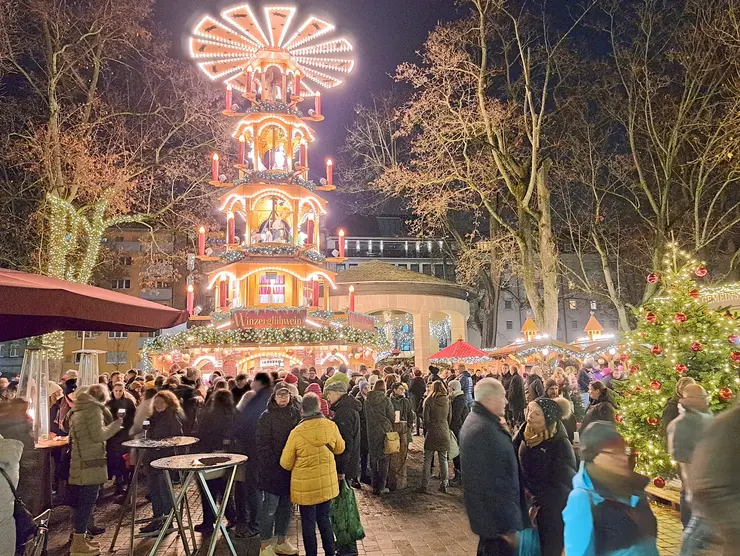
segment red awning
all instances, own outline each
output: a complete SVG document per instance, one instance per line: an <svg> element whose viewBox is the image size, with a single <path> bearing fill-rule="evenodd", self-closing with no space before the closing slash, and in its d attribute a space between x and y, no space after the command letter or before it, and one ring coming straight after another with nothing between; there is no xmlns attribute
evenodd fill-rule
<svg viewBox="0 0 740 556"><path fill-rule="evenodd" d="M490 359L488 355L483 351L473 346L462 340L458 341L443 349L430 357L428 361L435 362L447 362L451 363L458 362L478 362Z"/></svg>
<svg viewBox="0 0 740 556"><path fill-rule="evenodd" d="M39 335L59 330L80 331L128 331L151 332L172 327L187 321L187 312L131 296L87 285L75 283L49 277L10 270L0 269L0 342Z"/></svg>

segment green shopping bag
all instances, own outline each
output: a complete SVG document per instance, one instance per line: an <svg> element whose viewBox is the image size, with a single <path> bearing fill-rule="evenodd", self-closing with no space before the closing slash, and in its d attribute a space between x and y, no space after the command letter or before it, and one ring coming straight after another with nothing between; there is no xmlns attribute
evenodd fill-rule
<svg viewBox="0 0 740 556"><path fill-rule="evenodd" d="M340 545L349 545L357 541L364 539L365 535L361 522L355 496L353 489L348 485L346 480L340 481L340 491L338 496L332 500L330 516L333 529L336 539L336 543Z"/></svg>

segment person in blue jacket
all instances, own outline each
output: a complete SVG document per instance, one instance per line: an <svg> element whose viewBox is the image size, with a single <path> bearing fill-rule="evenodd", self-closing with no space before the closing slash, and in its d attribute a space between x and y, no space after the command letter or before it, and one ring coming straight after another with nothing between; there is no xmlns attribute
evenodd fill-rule
<svg viewBox="0 0 740 556"><path fill-rule="evenodd" d="M573 487L562 515L565 526L565 553L569 556L660 556L656 545L657 531L657 521L648 504L644 489L650 479L631 470L626 444L612 422L597 421L590 424L580 435L580 444L582 460L579 470L573 480Z"/></svg>

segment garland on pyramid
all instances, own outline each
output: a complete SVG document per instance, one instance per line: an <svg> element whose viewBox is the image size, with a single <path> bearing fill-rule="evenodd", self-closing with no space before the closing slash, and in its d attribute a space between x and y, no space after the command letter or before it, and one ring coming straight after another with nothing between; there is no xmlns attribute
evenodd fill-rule
<svg viewBox="0 0 740 556"><path fill-rule="evenodd" d="M665 486L665 477L676 476L677 469L667 452L661 419L666 404L675 394L676 383L682 376L693 377L710 395L710 410L715 414L728 407L738 388L738 367L740 363L740 333L738 320L730 314L712 310L701 299L701 286L696 282L708 274L706 266L670 243L662 274L650 274L647 278L650 283L660 284L659 294L639 309L637 328L626 336L626 343L629 354L629 378L614 387L623 397L617 410L617 421L636 458L636 471L654 478L654 484L659 487Z"/></svg>

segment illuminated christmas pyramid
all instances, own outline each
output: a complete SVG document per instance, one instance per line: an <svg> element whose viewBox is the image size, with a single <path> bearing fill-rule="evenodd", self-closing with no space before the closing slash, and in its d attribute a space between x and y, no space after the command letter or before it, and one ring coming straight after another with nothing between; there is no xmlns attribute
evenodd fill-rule
<svg viewBox="0 0 740 556"><path fill-rule="evenodd" d="M340 86L342 75L353 71L352 46L347 39L331 37L336 27L320 18L308 17L299 25L292 24L298 9L285 6L271 6L255 11L246 3L223 10L218 18L206 15L195 25L190 40L190 53L204 73L225 86L225 116L233 120L234 151L229 156L213 153L211 184L223 190L218 207L226 219L226 234L210 234L202 227L198 233L197 259L208 266L206 289L215 290L215 311L209 315L196 315L194 283L188 287L188 308L192 315L189 335L161 341L151 349L164 350L193 346L240 346L238 364L249 368L300 364L316 366L371 359L373 349L382 343L370 316L353 313L353 300L348 298L347 311L330 312L330 297L336 278L321 251L321 223L327 212L327 202L317 192L334 190L331 159L326 162L326 176L317 185L309 179L309 148L316 136L309 124L323 120L320 89Z"/></svg>

